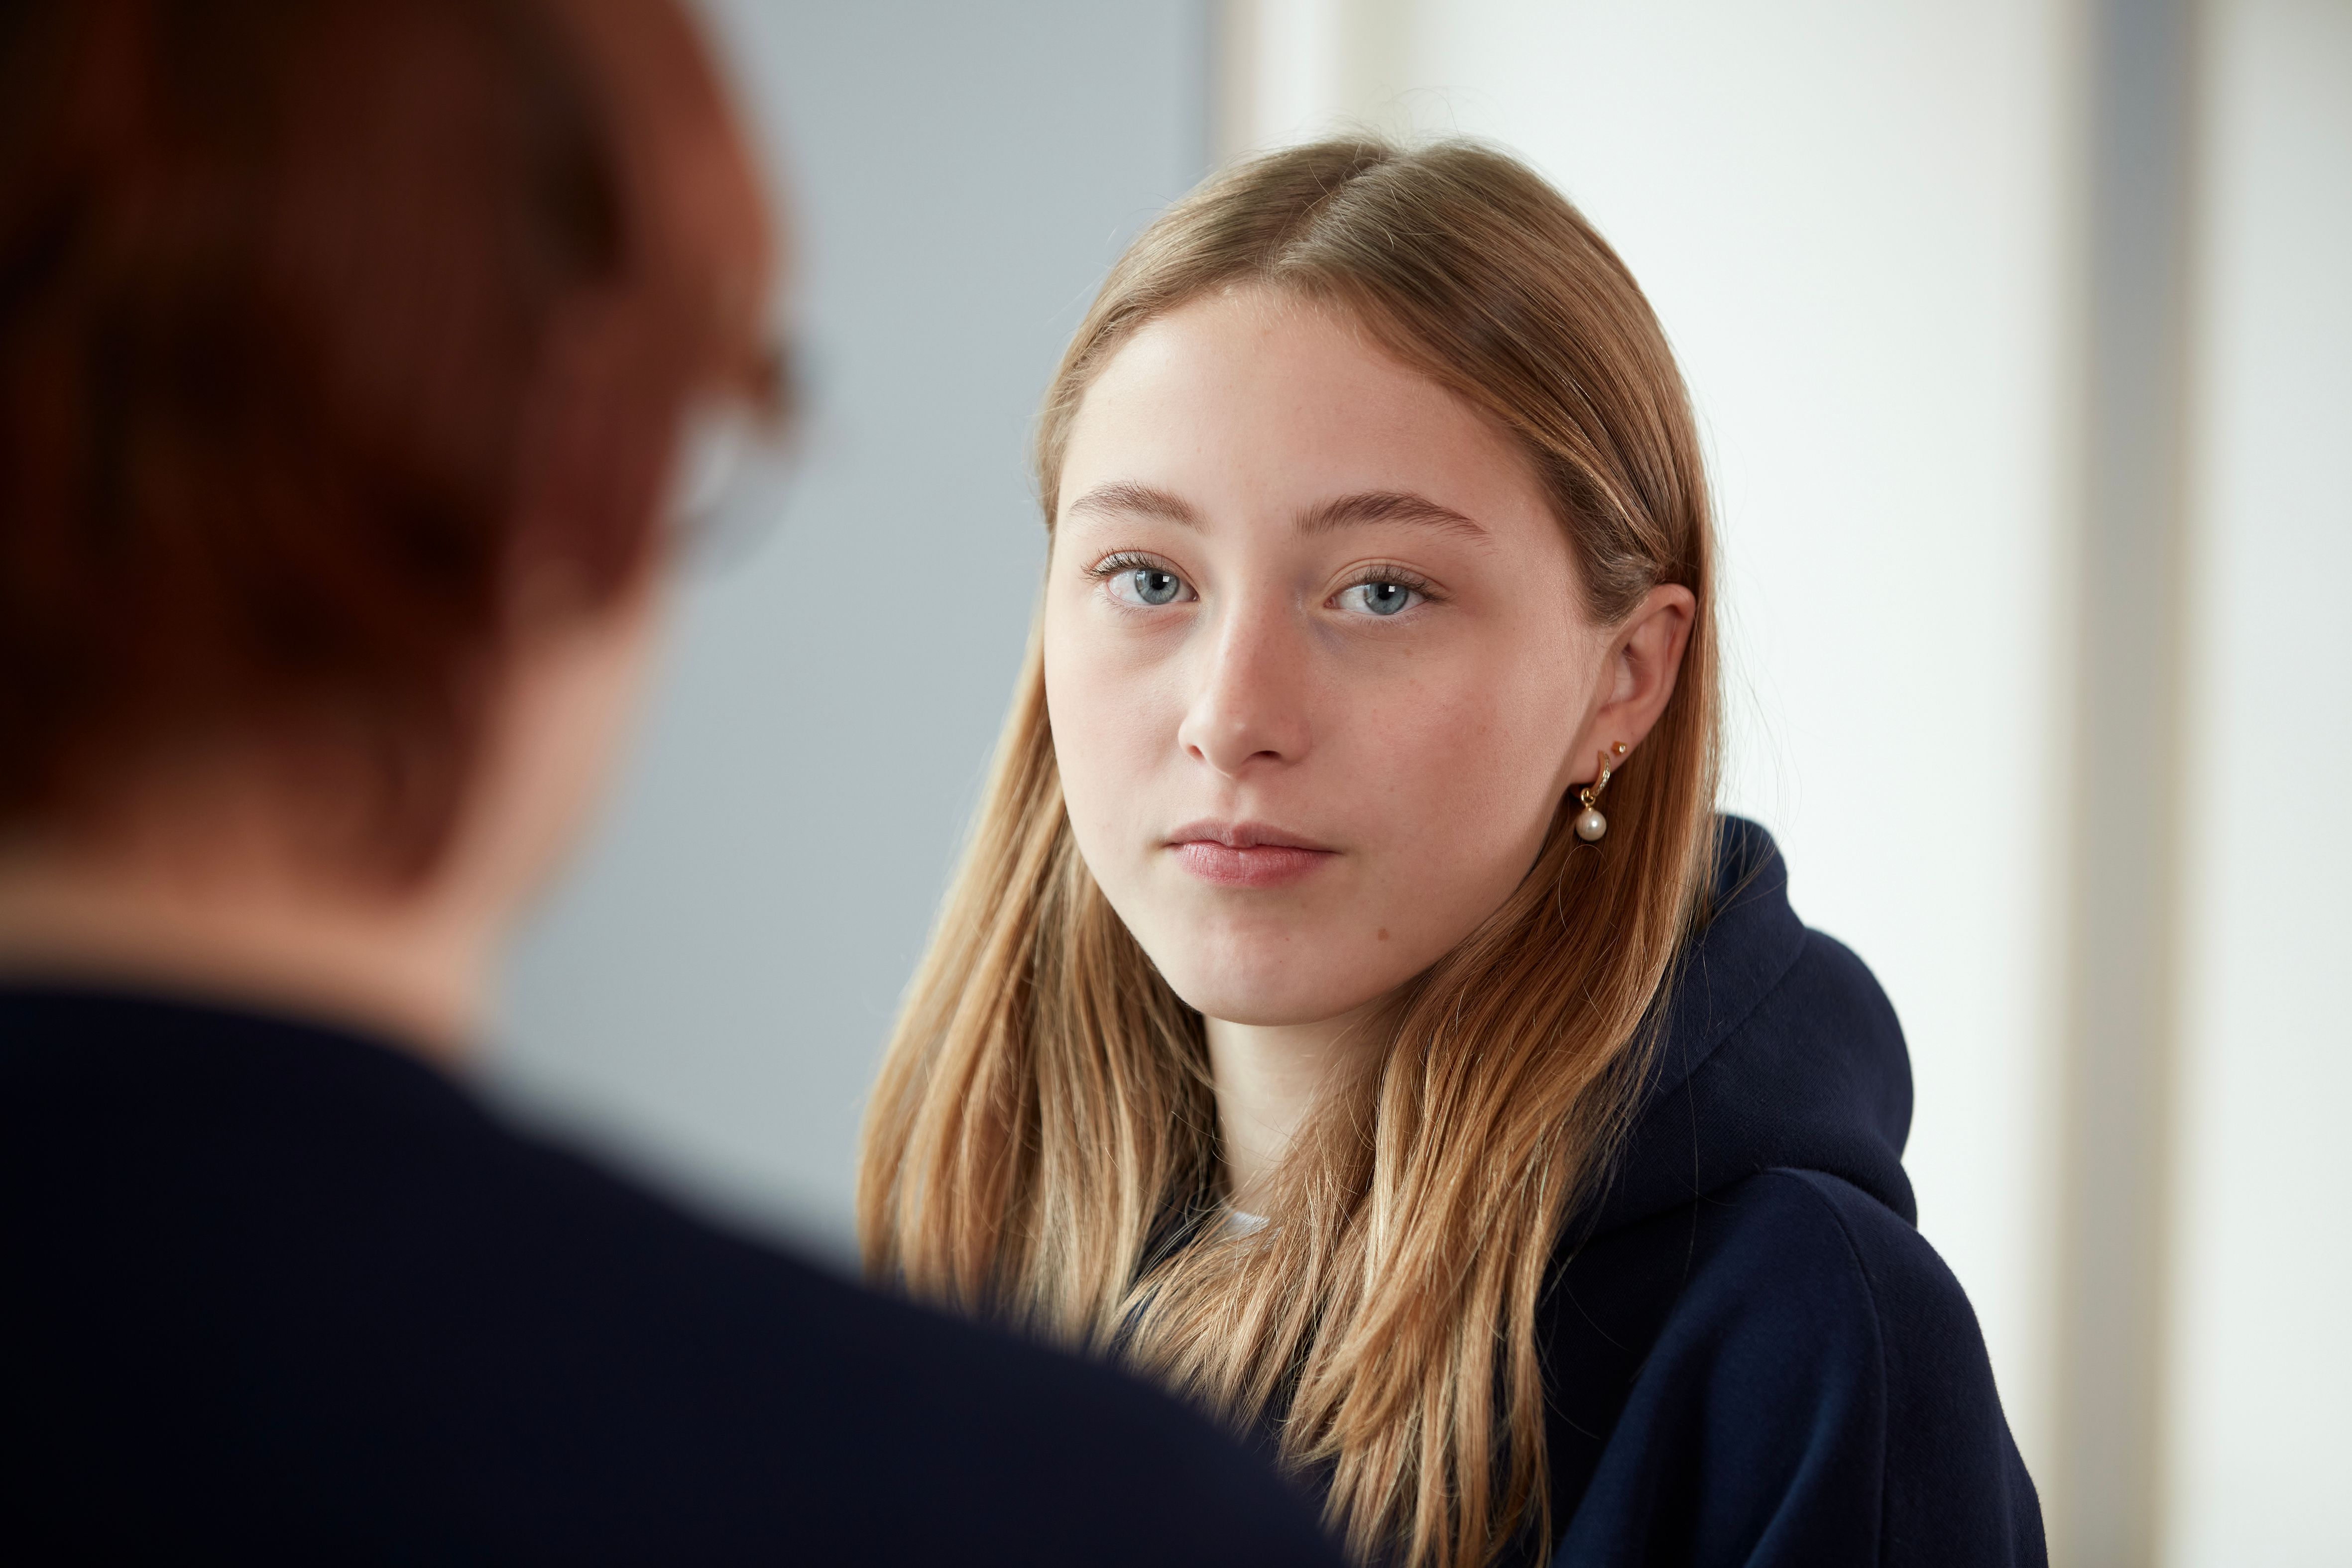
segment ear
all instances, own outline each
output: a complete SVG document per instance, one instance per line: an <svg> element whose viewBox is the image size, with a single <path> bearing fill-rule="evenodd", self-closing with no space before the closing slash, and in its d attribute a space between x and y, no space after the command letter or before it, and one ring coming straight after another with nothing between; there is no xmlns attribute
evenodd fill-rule
<svg viewBox="0 0 2352 1568"><path fill-rule="evenodd" d="M1603 763L1613 771L1647 736L1673 695L1696 613L1696 598L1688 588L1676 584L1663 584L1651 589L1631 615L1611 632L1593 707L1569 760L1568 778L1570 784L1591 783Z"/></svg>

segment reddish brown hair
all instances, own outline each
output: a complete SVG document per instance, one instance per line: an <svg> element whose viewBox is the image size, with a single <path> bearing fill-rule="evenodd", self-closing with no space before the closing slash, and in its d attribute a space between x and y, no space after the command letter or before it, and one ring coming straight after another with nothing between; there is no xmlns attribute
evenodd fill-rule
<svg viewBox="0 0 2352 1568"><path fill-rule="evenodd" d="M756 211L727 231L684 222L656 172L664 115L724 123L715 87L672 0L59 0L10 6L0 25L0 830L100 810L110 788L172 747L293 727L356 743L382 789L372 839L412 872L430 862L459 808L520 580L555 576L570 602L607 603L646 568L674 437L686 402L749 361L767 257Z"/></svg>

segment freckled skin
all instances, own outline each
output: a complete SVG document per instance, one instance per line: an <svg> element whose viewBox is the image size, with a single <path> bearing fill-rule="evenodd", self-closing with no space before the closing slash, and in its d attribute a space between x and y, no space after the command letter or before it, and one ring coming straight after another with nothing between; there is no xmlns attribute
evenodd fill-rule
<svg viewBox="0 0 2352 1568"><path fill-rule="evenodd" d="M1385 997L1438 958L1501 904L1531 864L1558 800L1594 773L1594 724L1612 697L1610 633L1583 618L1566 541L1518 445L1475 410L1376 349L1344 318L1260 291L1199 300L1146 326L1115 354L1086 394L1069 433L1045 603L1045 685L1065 796L1081 852L1112 904L1180 995L1214 1019L1280 1026L1334 1019ZM1187 872L1169 836L1201 819L1265 823L1332 852L1301 880L1281 887L1217 887ZM1302 532L1297 519L1338 497L1368 492L1411 492L1475 523L1475 530L1391 519ZM1181 499L1194 519L1075 505L1111 486L1144 486ZM1408 607L1384 617L1365 608L1364 574L1394 569L1422 586ZM1122 562L1140 561L1181 581L1174 601L1142 604Z"/></svg>

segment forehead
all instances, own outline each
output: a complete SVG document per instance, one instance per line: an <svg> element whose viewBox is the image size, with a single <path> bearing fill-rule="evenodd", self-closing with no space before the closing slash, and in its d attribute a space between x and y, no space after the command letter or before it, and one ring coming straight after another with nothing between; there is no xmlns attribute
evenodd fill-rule
<svg viewBox="0 0 2352 1568"><path fill-rule="evenodd" d="M1058 490L1061 508L1096 485L1124 483L1172 491L1206 513L1300 509L1349 492L1397 491L1424 495L1472 517L1546 509L1525 449L1483 411L1383 349L1358 321L1332 306L1259 287L1202 297L1143 325L1113 354L1088 388L1072 422Z"/></svg>

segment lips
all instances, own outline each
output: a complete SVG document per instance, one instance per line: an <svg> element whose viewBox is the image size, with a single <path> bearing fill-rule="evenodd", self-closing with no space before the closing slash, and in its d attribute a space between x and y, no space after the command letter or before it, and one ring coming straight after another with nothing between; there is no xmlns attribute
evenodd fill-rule
<svg viewBox="0 0 2352 1568"><path fill-rule="evenodd" d="M1186 872L1216 886L1252 889L1276 888L1297 883L1336 857L1337 852L1304 836L1261 823L1231 823L1204 821L1185 825L1169 835L1169 845Z"/></svg>

